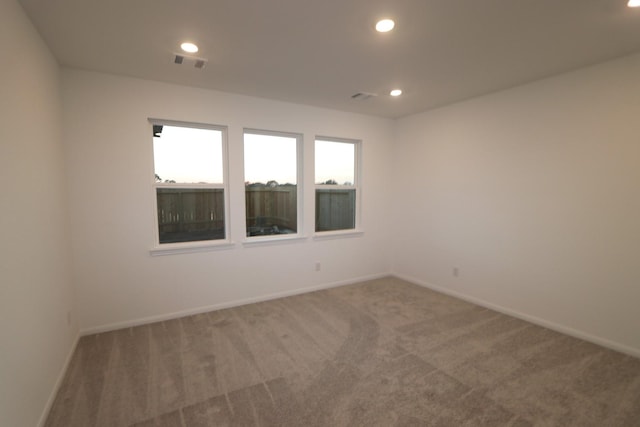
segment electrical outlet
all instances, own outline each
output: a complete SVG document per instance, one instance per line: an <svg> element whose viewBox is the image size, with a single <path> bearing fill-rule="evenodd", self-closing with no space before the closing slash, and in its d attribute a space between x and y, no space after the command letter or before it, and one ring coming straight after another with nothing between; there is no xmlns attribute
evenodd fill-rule
<svg viewBox="0 0 640 427"><path fill-rule="evenodd" d="M69 310L66 317L68 326L71 326L72 314L70 310Z"/></svg>
<svg viewBox="0 0 640 427"><path fill-rule="evenodd" d="M457 267L453 267L452 270L452 275L455 277L459 277L459 268Z"/></svg>
<svg viewBox="0 0 640 427"><path fill-rule="evenodd" d="M317 272L321 271L321 264L318 260L316 263L315 261L315 271Z"/></svg>

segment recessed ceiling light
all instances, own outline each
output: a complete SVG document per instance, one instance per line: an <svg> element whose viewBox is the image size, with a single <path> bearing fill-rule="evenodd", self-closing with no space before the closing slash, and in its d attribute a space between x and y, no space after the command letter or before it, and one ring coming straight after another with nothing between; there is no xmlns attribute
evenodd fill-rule
<svg viewBox="0 0 640 427"><path fill-rule="evenodd" d="M396 97L401 95L402 94L402 90L398 89L395 89L390 91L390 96Z"/></svg>
<svg viewBox="0 0 640 427"><path fill-rule="evenodd" d="M377 22L375 27L378 32L388 32L392 30L394 28L395 24L393 20L389 19L383 19Z"/></svg>
<svg viewBox="0 0 640 427"><path fill-rule="evenodd" d="M181 49L186 52L190 53L194 53L198 52L199 49L198 46L192 43L188 42L185 42L181 44Z"/></svg>
<svg viewBox="0 0 640 427"><path fill-rule="evenodd" d="M628 7L640 7L640 0L629 0L628 3Z"/></svg>

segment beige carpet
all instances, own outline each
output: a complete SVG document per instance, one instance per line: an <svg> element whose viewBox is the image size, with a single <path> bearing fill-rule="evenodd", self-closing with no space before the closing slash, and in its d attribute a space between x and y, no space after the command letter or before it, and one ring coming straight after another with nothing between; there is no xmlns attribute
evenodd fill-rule
<svg viewBox="0 0 640 427"><path fill-rule="evenodd" d="M486 426L640 426L640 360L515 319L393 278L389 278L106 333L82 337L46 426Z"/></svg>

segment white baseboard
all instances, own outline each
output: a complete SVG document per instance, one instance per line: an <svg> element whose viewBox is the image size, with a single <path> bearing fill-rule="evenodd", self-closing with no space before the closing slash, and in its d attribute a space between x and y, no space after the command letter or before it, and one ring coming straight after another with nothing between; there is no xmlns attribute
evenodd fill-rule
<svg viewBox="0 0 640 427"><path fill-rule="evenodd" d="M386 272L367 276L363 276L355 278L308 287L273 293L255 297L248 298L183 310L175 312L136 319L108 324L91 328L81 329L80 334L82 336L142 325L162 321L228 308L240 306L253 303L260 302L327 289L380 278L387 277L391 274Z"/></svg>
<svg viewBox="0 0 640 427"><path fill-rule="evenodd" d="M71 347L68 353L65 361L47 401L44 408L37 425L39 427L43 427L46 421L55 399L64 379L77 346L80 338L80 334L76 334L75 338Z"/></svg>
<svg viewBox="0 0 640 427"><path fill-rule="evenodd" d="M411 283L460 299L510 316L518 318L543 327L577 338L629 355L640 358L640 349L632 347L578 330L550 321L489 302L485 300L448 289L405 275L397 273L392 273L393 276Z"/></svg>

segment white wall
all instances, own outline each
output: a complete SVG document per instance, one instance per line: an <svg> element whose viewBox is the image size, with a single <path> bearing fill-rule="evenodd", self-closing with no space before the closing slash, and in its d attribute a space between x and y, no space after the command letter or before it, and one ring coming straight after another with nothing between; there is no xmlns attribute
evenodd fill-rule
<svg viewBox="0 0 640 427"><path fill-rule="evenodd" d="M401 276L542 321L542 322L640 356L640 119L640 55L635 55L399 120L397 127L395 168L397 193L395 198L394 271ZM459 267L459 277L453 277L452 268Z"/></svg>
<svg viewBox="0 0 640 427"><path fill-rule="evenodd" d="M0 2L0 51L3 59L0 63L0 179L3 183L0 204L0 425L16 427L36 425L49 404L65 362L75 342L78 330L73 324L73 295L70 270L69 230L66 218L66 198L61 131L60 75L57 63L17 3L12 0ZM71 311L72 325L67 324L67 315Z"/></svg>
<svg viewBox="0 0 640 427"><path fill-rule="evenodd" d="M73 247L81 330L93 331L207 307L217 307L279 294L390 273L389 237L392 121L388 120L205 90L76 70L63 70L65 144L68 150L67 166L70 179L70 209L73 226ZM324 241L308 240L301 242L247 248L241 243L245 236L243 207L242 132L244 127L300 133L304 134L305 178L305 232L311 235L313 215L312 141L316 135L362 139L364 154L363 207L364 236ZM151 129L148 117L225 125L229 128L231 204L231 236L237 246L228 250L152 257L149 253L154 237L154 209ZM314 270L316 260L323 264L320 273Z"/></svg>

